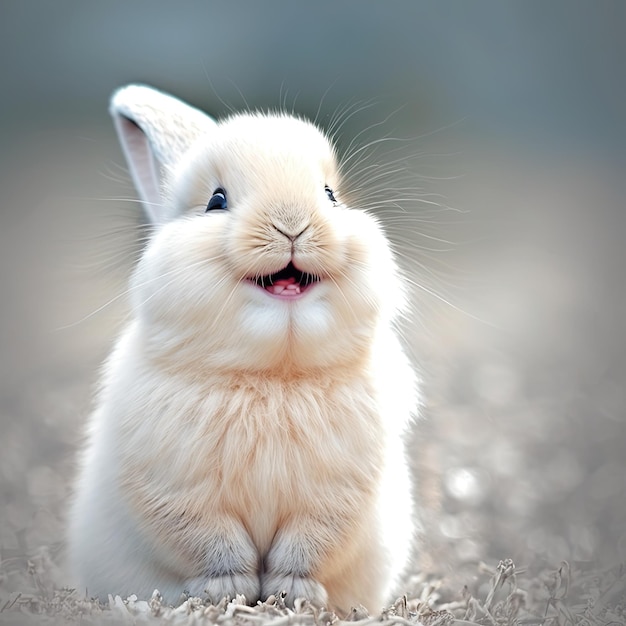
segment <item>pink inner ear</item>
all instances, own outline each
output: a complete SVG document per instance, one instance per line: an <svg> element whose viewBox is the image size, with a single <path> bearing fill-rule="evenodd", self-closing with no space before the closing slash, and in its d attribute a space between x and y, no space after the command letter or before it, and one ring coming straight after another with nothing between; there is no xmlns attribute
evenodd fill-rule
<svg viewBox="0 0 626 626"><path fill-rule="evenodd" d="M135 122L123 115L115 114L114 119L115 126L127 161L133 181L138 192L146 213L152 224L160 221L159 208L162 204L160 194L160 180L159 165L153 155L147 136Z"/></svg>

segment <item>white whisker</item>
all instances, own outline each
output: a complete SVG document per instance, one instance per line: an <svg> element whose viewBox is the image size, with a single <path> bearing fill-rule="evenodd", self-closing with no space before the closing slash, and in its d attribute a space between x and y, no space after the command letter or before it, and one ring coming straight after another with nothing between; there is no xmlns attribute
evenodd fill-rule
<svg viewBox="0 0 626 626"><path fill-rule="evenodd" d="M328 277L335 286L346 304L351 312L353 317L357 320L357 316L350 302L345 295L343 291L337 282L333 277L329 275ZM339 274L345 279L351 282L343 271Z"/></svg>
<svg viewBox="0 0 626 626"><path fill-rule="evenodd" d="M221 259L223 255L216 255L216 256L200 260L192 264L169 271L129 287L109 300L105 303L82 318L72 323L57 328L56 331L64 330L78 326L96 315L108 307L115 302L127 296L135 290L146 286L169 276L175 276L160 287L142 302L140 306L147 302L175 281L178 276L186 275L189 270L213 261Z"/></svg>
<svg viewBox="0 0 626 626"><path fill-rule="evenodd" d="M481 323L495 329L500 329L497 325L482 318L478 317L456 305L448 299L439 294L435 291L414 280L405 277L405 279L409 284L433 297L439 301L467 317L473 320Z"/></svg>

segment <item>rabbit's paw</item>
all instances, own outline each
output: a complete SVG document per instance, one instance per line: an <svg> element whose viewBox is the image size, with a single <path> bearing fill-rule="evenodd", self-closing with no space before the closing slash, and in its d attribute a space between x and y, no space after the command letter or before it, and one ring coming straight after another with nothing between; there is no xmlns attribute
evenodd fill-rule
<svg viewBox="0 0 626 626"><path fill-rule="evenodd" d="M261 594L263 600L272 594L277 595L283 592L286 594L285 603L293 608L294 602L297 598L303 598L309 601L314 605L319 608L327 606L328 596L324 586L312 578L295 575L290 575L274 575L266 576L263 580Z"/></svg>
<svg viewBox="0 0 626 626"><path fill-rule="evenodd" d="M190 595L207 598L215 605L224 597L234 598L237 594L241 594L245 596L247 603L252 604L258 600L260 595L260 582L257 575L251 574L236 573L210 577L207 576L195 578L187 581L185 589Z"/></svg>

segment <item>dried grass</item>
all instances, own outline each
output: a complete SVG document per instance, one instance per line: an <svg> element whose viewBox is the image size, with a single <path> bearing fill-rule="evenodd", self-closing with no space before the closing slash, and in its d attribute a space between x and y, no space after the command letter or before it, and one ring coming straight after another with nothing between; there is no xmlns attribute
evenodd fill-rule
<svg viewBox="0 0 626 626"><path fill-rule="evenodd" d="M403 596L379 614L371 617L363 607L356 607L346 616L315 608L306 599L299 599L293 609L286 607L282 596L274 596L248 607L243 596L224 598L216 606L196 597L186 597L176 606L164 604L157 590L147 601L133 595L125 599L110 596L107 604L82 596L76 590L56 586L59 570L46 549L41 549L25 566L3 562L0 568L2 581L17 574L28 580L23 589L4 598L0 591L0 625L40 624L123 625L145 624L201 626L205 625L238 626L340 626L349 622L354 626L369 626L376 623L405 626L615 626L626 623L626 572L624 568L576 570L565 561L556 569L543 571L532 577L517 569L511 559L501 560L493 570L481 563L478 567L477 587L481 592L472 592L467 585L454 596L442 580L421 576L413 577L408 585L415 591L412 597Z"/></svg>

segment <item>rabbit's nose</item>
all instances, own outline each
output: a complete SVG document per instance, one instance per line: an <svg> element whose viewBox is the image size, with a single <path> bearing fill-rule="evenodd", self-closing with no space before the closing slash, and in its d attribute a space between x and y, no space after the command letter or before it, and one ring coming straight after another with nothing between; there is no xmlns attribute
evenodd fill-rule
<svg viewBox="0 0 626 626"><path fill-rule="evenodd" d="M309 228L308 224L303 227L300 225L296 227L289 227L279 222L274 222L272 225L276 231L277 231L288 239L293 243L299 237Z"/></svg>

